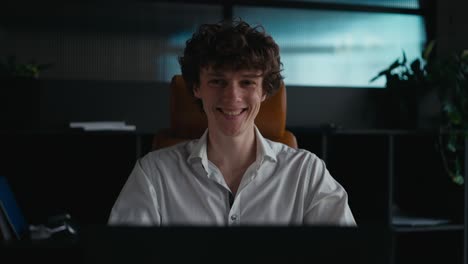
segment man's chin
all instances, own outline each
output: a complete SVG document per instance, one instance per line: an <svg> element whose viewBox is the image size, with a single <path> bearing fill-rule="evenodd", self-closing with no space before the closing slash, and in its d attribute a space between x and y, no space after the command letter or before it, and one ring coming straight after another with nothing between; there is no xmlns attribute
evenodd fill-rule
<svg viewBox="0 0 468 264"><path fill-rule="evenodd" d="M215 125L208 128L213 129L209 131L215 130L214 133L225 137L237 137L245 135L251 128L253 132L253 130L254 124L250 125L245 123L246 122L237 122L236 124L232 123L231 124L222 122L218 123L214 124Z"/></svg>

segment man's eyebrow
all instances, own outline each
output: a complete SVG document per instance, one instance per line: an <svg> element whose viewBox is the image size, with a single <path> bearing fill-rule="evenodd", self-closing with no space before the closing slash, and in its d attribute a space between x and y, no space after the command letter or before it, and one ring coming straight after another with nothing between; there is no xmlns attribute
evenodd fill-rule
<svg viewBox="0 0 468 264"><path fill-rule="evenodd" d="M246 78L255 78L262 77L262 73L244 73L246 74L242 74L241 77Z"/></svg>
<svg viewBox="0 0 468 264"><path fill-rule="evenodd" d="M223 76L225 75L221 72L208 72L207 75L211 76L215 76L220 77L218 76Z"/></svg>
<svg viewBox="0 0 468 264"><path fill-rule="evenodd" d="M254 78L261 77L262 75L262 73L245 73L241 74L241 77L246 78ZM216 71L210 71L212 72L207 72L207 75L209 76L222 77L226 75L222 72Z"/></svg>

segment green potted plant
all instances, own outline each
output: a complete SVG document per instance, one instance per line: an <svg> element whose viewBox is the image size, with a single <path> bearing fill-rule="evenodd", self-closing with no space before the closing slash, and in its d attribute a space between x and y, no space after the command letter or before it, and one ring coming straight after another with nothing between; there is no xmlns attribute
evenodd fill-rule
<svg viewBox="0 0 468 264"><path fill-rule="evenodd" d="M41 72L51 66L50 64L38 64L33 61L28 63L19 63L14 56L9 56L4 60L0 60L0 79L2 83L0 91L0 129L5 130L11 130L32 129L39 128L40 122L40 83L39 78Z"/></svg>
<svg viewBox="0 0 468 264"><path fill-rule="evenodd" d="M50 64L39 64L33 61L26 63L18 63L15 56L8 56L4 61L0 61L0 79L4 80L7 79L38 79L42 71L50 67Z"/></svg>
<svg viewBox="0 0 468 264"><path fill-rule="evenodd" d="M463 173L464 141L468 134L468 49L443 58L436 58L433 53L436 41L431 41L424 50L421 58L413 60L409 65L404 52L402 58L395 61L387 68L378 73L371 81L386 76L386 89L384 99L386 101L383 118L394 122L388 128L415 128L418 117L418 104L421 97L432 91L437 94L440 104L440 113L439 134L437 146L446 172L453 182L460 185L464 183ZM404 121L399 123L399 119Z"/></svg>
<svg viewBox="0 0 468 264"><path fill-rule="evenodd" d="M382 77L386 77L386 84L382 94L382 97L378 99L377 106L379 107L378 111L380 115L378 119L380 127L390 129L413 129L417 128L418 117L419 113L418 107L420 98L429 92L426 76L426 71L423 59L417 58L410 63L407 59L404 50L402 57L397 59L387 68L381 71L369 81L372 82Z"/></svg>
<svg viewBox="0 0 468 264"><path fill-rule="evenodd" d="M464 181L463 174L463 163L465 139L468 135L468 50L464 50L443 58L429 60L427 64L427 78L431 85L438 95L441 107L441 117L439 139L439 150L447 173L454 182L461 185Z"/></svg>

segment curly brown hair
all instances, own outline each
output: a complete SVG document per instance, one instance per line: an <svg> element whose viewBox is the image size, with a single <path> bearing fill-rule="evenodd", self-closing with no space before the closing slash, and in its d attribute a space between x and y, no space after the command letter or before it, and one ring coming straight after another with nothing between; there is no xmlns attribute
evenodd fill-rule
<svg viewBox="0 0 468 264"><path fill-rule="evenodd" d="M263 77L263 90L268 97L274 94L279 88L283 79L281 74L282 68L279 52L279 47L271 36L267 34L262 26L252 27L244 21L239 19L231 21L225 21L214 24L203 24L198 29L186 43L184 54L179 59L183 78L192 94L194 85L200 85L200 72L202 68L211 66L217 69L240 70L244 69L261 70Z"/></svg>

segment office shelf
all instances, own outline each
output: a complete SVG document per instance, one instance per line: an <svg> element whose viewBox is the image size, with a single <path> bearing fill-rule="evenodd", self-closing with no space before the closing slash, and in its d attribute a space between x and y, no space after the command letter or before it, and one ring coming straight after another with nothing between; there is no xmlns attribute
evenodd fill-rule
<svg viewBox="0 0 468 264"><path fill-rule="evenodd" d="M464 196L466 187L454 184L446 174L436 144L440 131L420 130L384 130L374 129L368 130L287 128L298 137L298 146L314 152L324 160L331 174L348 192L350 206L359 225L379 223L393 234L390 243L391 258L388 263L412 263L416 262L435 263L466 263L466 240L465 217L467 210ZM395 225L395 216L407 216L408 225ZM414 255L421 257L417 260Z"/></svg>
<svg viewBox="0 0 468 264"><path fill-rule="evenodd" d="M396 226L392 226L392 231L401 233L414 232L426 232L447 231L463 231L464 229L464 225L462 224L446 224L448 225L427 226L414 226L408 227Z"/></svg>

